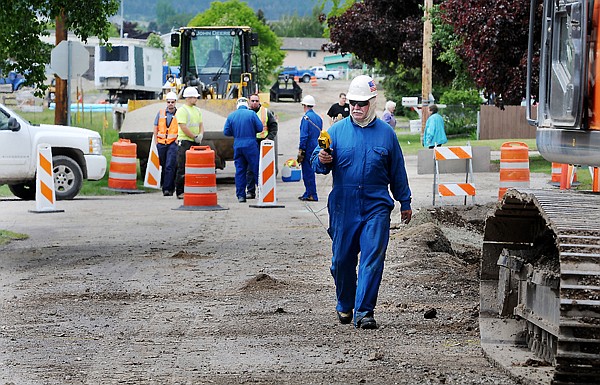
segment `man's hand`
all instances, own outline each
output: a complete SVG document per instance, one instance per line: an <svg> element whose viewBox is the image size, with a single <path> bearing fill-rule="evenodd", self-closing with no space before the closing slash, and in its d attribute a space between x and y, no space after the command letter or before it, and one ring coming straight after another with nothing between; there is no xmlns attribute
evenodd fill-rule
<svg viewBox="0 0 600 385"><path fill-rule="evenodd" d="M327 164L332 163L333 159L333 156L329 153L323 149L321 149L318 154L318 157L319 161L323 164Z"/></svg>
<svg viewBox="0 0 600 385"><path fill-rule="evenodd" d="M407 224L410 222L412 215L412 210L404 210L406 211L401 211L401 222L405 224Z"/></svg>
<svg viewBox="0 0 600 385"><path fill-rule="evenodd" d="M200 133L194 137L194 141L198 144L200 144L201 143L203 138L203 134L201 133Z"/></svg>
<svg viewBox="0 0 600 385"><path fill-rule="evenodd" d="M305 150L300 149L298 150L297 161L298 163L302 163L305 157Z"/></svg>

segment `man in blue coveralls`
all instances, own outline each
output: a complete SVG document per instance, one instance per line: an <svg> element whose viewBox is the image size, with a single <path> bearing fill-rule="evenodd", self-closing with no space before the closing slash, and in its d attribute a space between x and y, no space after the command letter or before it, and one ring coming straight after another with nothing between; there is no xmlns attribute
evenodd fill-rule
<svg viewBox="0 0 600 385"><path fill-rule="evenodd" d="M263 126L257 114L253 111L248 109L248 103L247 98L243 97L238 99L237 104L237 110L229 114L224 126L223 132L225 136L234 136L234 162L236 169L235 177L236 191L236 195L240 203L246 202L246 185L247 181L246 176L248 168L253 172L253 179L252 183L256 184L256 179L258 175L259 157L260 157L258 145L256 139L256 134L263 131Z"/></svg>
<svg viewBox="0 0 600 385"><path fill-rule="evenodd" d="M331 171L333 176L333 188L329 195L328 206L330 221L328 231L332 239L332 258L331 271L336 287L337 304L336 309L339 321L344 325L353 322L356 328L377 329L374 313L383 272L384 261L389 238L390 215L395 203L388 191L400 203L401 219L405 224L411 220L411 195L402 152L395 133L391 126L376 117L376 106L377 86L370 76L360 75L351 82L347 95L351 110L350 117L335 123L328 130L331 140L331 147L328 151L316 147L312 154L310 162L317 173L326 174Z"/></svg>
<svg viewBox="0 0 600 385"><path fill-rule="evenodd" d="M313 150L318 144L318 139L322 129L323 123L321 118L313 109L316 103L314 97L310 95L306 95L301 101L304 111L300 126L300 132L299 147L297 161L301 164L302 172L302 177L305 188L305 192L297 198L303 201L318 201L318 198L316 185L315 172L311 166L309 157Z"/></svg>

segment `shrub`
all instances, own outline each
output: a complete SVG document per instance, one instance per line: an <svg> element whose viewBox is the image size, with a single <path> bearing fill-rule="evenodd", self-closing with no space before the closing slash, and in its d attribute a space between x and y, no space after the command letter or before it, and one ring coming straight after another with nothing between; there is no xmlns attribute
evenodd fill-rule
<svg viewBox="0 0 600 385"><path fill-rule="evenodd" d="M448 90L440 97L440 103L447 106L441 111L441 115L444 117L446 134L450 136L457 135L471 136L476 132L477 122L477 113L482 100L479 94L476 90Z"/></svg>

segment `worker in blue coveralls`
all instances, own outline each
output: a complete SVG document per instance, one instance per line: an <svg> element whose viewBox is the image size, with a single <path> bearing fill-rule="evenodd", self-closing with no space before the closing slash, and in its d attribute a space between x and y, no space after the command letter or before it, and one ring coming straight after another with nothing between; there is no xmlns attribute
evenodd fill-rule
<svg viewBox="0 0 600 385"><path fill-rule="evenodd" d="M315 148L318 144L318 139L323 126L322 118L312 110L316 103L314 96L306 95L301 101L304 111L300 126L300 136L297 160L301 165L302 169L302 177L305 188L305 192L297 198L303 201L318 201L318 196L316 186L315 173L310 163L310 156Z"/></svg>
<svg viewBox="0 0 600 385"><path fill-rule="evenodd" d="M444 126L444 121L438 112L438 105L433 104L428 107L430 115L426 121L426 124L423 137L423 146L427 148L432 149L437 146L438 147L443 144L447 143L447 139Z"/></svg>
<svg viewBox="0 0 600 385"><path fill-rule="evenodd" d="M254 178L253 184L256 184L256 179L258 175L259 157L259 150L255 135L263 130L263 126L257 114L253 111L248 109L248 100L244 97L238 99L237 104L237 110L229 114L224 126L223 132L225 136L234 136L234 162L236 170L235 174L236 194L239 203L246 202L246 187L247 179L246 175L248 169L252 170Z"/></svg>
<svg viewBox="0 0 600 385"><path fill-rule="evenodd" d="M389 238L390 216L395 204L388 191L400 204L401 220L407 224L411 218L411 195L403 155L396 135L391 126L376 117L376 106L377 86L370 76L360 75L352 80L347 95L351 108L350 117L335 123L328 129L331 145L330 149L315 148L311 157L311 164L317 173L326 174L331 171L333 176L333 188L329 195L328 204L330 222L328 231L332 239L332 262L330 270L335 282L337 301L336 311L339 322L349 324L354 319L355 328L374 329L378 327L374 317L374 313L383 272L385 256Z"/></svg>

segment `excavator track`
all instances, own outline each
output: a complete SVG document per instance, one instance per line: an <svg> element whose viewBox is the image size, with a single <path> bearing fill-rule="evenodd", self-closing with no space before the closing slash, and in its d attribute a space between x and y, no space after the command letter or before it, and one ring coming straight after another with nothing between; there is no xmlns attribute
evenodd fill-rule
<svg viewBox="0 0 600 385"><path fill-rule="evenodd" d="M600 384L600 195L550 190L509 190L496 210L486 221L482 254L480 302L480 321L481 341L485 354L524 383L561 385L572 384Z"/></svg>

